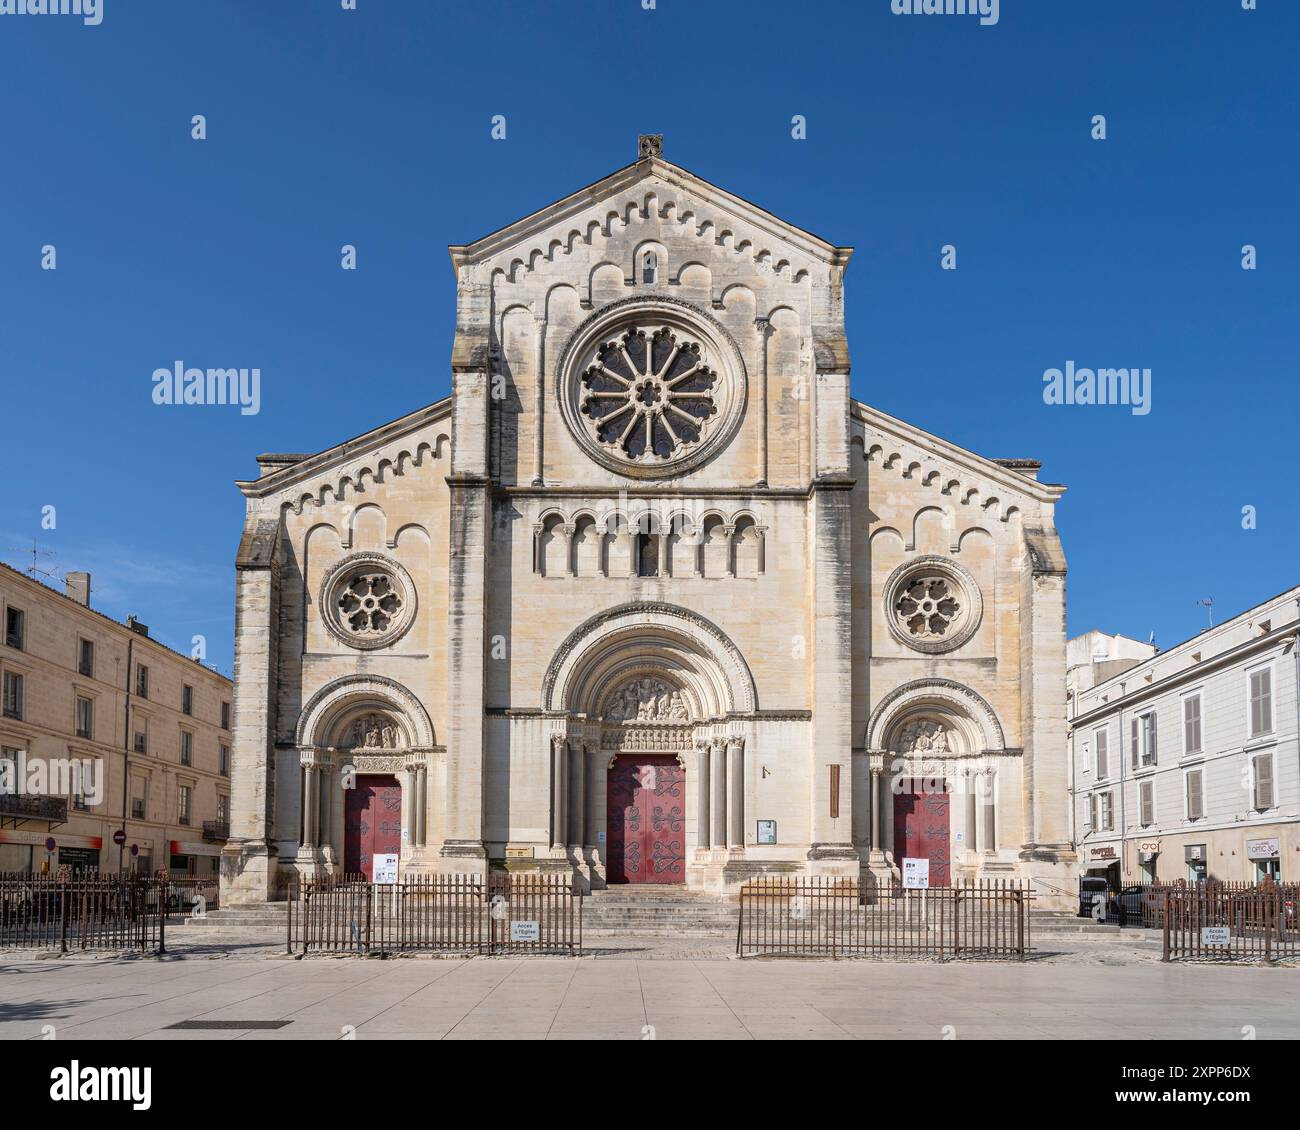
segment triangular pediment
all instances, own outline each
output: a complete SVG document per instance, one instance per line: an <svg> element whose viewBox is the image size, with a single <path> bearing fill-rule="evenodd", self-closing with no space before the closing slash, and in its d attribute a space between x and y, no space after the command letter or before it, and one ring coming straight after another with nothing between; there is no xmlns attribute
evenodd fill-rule
<svg viewBox="0 0 1300 1130"><path fill-rule="evenodd" d="M507 270L514 261L530 268L538 260L571 250L576 240L590 238L593 226L607 232L611 220L627 223L633 214L643 219L652 206L660 218L692 226L700 237L753 253L755 260L777 262L797 256L804 267L816 262L844 267L852 253L852 247L839 247L656 155L646 157L473 242L448 248L455 267L498 260Z"/></svg>

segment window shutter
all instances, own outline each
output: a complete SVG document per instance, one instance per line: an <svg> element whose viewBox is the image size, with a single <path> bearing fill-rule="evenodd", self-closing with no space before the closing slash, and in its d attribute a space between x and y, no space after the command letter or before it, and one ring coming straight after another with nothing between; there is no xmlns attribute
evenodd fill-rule
<svg viewBox="0 0 1300 1130"><path fill-rule="evenodd" d="M1271 705L1271 669L1266 668L1250 674L1250 700L1251 736L1267 733L1272 730Z"/></svg>
<svg viewBox="0 0 1300 1130"><path fill-rule="evenodd" d="M1134 769L1138 768L1139 762L1139 719L1135 715L1131 720L1131 767Z"/></svg>
<svg viewBox="0 0 1300 1130"><path fill-rule="evenodd" d="M1273 807L1273 759L1271 754L1259 755L1254 759L1255 775L1255 806L1257 810L1264 810Z"/></svg>
<svg viewBox="0 0 1300 1130"><path fill-rule="evenodd" d="M1150 764L1155 765L1158 760L1157 723L1157 716L1154 710L1148 715L1149 721L1149 742Z"/></svg>
<svg viewBox="0 0 1300 1130"><path fill-rule="evenodd" d="M1145 781L1140 787L1140 821L1143 826L1150 826L1153 822L1153 791L1151 781Z"/></svg>
<svg viewBox="0 0 1300 1130"><path fill-rule="evenodd" d="M1187 774L1187 810L1188 818L1194 820L1203 817L1203 803L1202 772L1198 770Z"/></svg>
<svg viewBox="0 0 1300 1130"><path fill-rule="evenodd" d="M1108 730L1102 730L1097 732L1095 739L1096 765L1096 780L1104 780L1108 775Z"/></svg>

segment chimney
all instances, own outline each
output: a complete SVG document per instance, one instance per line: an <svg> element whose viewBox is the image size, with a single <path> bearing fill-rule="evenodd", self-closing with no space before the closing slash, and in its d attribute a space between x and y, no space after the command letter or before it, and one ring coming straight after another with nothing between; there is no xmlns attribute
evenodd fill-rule
<svg viewBox="0 0 1300 1130"><path fill-rule="evenodd" d="M149 637L149 631L148 626L139 621L134 615L128 615L126 625L130 630L145 637Z"/></svg>
<svg viewBox="0 0 1300 1130"><path fill-rule="evenodd" d="M65 577L66 595L85 607L90 607L91 575L86 572L70 572Z"/></svg>

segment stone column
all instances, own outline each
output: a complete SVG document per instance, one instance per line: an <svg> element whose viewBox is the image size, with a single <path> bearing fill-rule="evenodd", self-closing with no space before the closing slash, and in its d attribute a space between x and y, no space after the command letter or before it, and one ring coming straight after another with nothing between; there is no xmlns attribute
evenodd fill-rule
<svg viewBox="0 0 1300 1130"><path fill-rule="evenodd" d="M417 807L417 818L416 823L418 846L423 849L427 844L427 781L428 777L427 764L419 763L417 770L417 787L416 791Z"/></svg>
<svg viewBox="0 0 1300 1130"><path fill-rule="evenodd" d="M977 794L978 775L967 771L965 778L967 789L965 808L965 823L967 840L966 849L972 853L978 850L977 819Z"/></svg>
<svg viewBox="0 0 1300 1130"><path fill-rule="evenodd" d="M768 479L768 416L770 409L768 401L768 380L769 354L768 341L771 331L770 321L764 317L757 317L754 323L760 336L762 361L760 371L760 383L759 394L755 402L762 414L761 427L759 431L760 455L760 471L759 486L766 486Z"/></svg>
<svg viewBox="0 0 1300 1130"><path fill-rule="evenodd" d="M404 780L402 784L401 798L402 854L407 854L418 846L418 771L416 765L408 762L404 767Z"/></svg>
<svg viewBox="0 0 1300 1130"><path fill-rule="evenodd" d="M602 772L606 759L597 741L595 745L587 750L585 759L587 776L586 792L586 821L583 839L584 847L593 848L597 846L598 832L603 821L598 805L601 792L598 788L598 776ZM602 860L605 853L601 852Z"/></svg>
<svg viewBox="0 0 1300 1130"><path fill-rule="evenodd" d="M696 823L696 840L698 848L708 848L710 844L710 746L708 741L697 741L696 773L694 782L697 806Z"/></svg>
<svg viewBox="0 0 1300 1130"><path fill-rule="evenodd" d="M744 801L745 776L744 771L744 739L736 734L727 739L727 779L729 791L728 802L728 846L733 849L743 849L745 824Z"/></svg>
<svg viewBox="0 0 1300 1130"><path fill-rule="evenodd" d="M317 825L319 814L319 805L318 794L319 782L316 765L307 763L304 767L303 809L303 848L313 852L318 845Z"/></svg>
<svg viewBox="0 0 1300 1130"><path fill-rule="evenodd" d="M566 800L568 787L566 758L567 740L564 735L556 734L551 738L551 838L553 851L563 851L567 827L565 819Z"/></svg>
<svg viewBox="0 0 1300 1130"><path fill-rule="evenodd" d="M710 846L716 849L725 849L727 839L727 773L726 748L723 740L714 738L711 742L710 757L711 780L710 789L712 808L710 827Z"/></svg>
<svg viewBox="0 0 1300 1130"><path fill-rule="evenodd" d="M983 825L981 832L981 841L984 853L992 853L996 851L997 845L995 795L994 789L995 781L995 772L991 769L981 771L982 782L984 786L982 799Z"/></svg>
<svg viewBox="0 0 1300 1130"><path fill-rule="evenodd" d="M576 571L574 557L574 537L576 526L571 524L567 524L558 528L564 539L565 549L565 567L564 572L566 576L573 576Z"/></svg>
<svg viewBox="0 0 1300 1130"><path fill-rule="evenodd" d="M581 742L571 741L568 745L569 775L569 786L570 790L568 811L569 815L567 843L574 848L580 860L584 843L584 825L586 808L585 793L586 771L584 747Z"/></svg>

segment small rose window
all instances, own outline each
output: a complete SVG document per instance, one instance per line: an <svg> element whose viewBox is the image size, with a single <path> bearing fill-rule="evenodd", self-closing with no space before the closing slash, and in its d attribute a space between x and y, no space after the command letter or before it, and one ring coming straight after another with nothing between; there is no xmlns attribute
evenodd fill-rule
<svg viewBox="0 0 1300 1130"><path fill-rule="evenodd" d="M924 640L942 639L949 636L962 615L962 605L949 579L936 576L924 576L912 580L901 592L896 603L896 614L906 632L916 638Z"/></svg>
<svg viewBox="0 0 1300 1130"><path fill-rule="evenodd" d="M412 622L416 609L416 591L408 573L399 563L381 554L367 552L355 554L341 561L328 572L321 590L321 607L325 626L338 639L352 648L369 649L386 646L404 634Z"/></svg>

